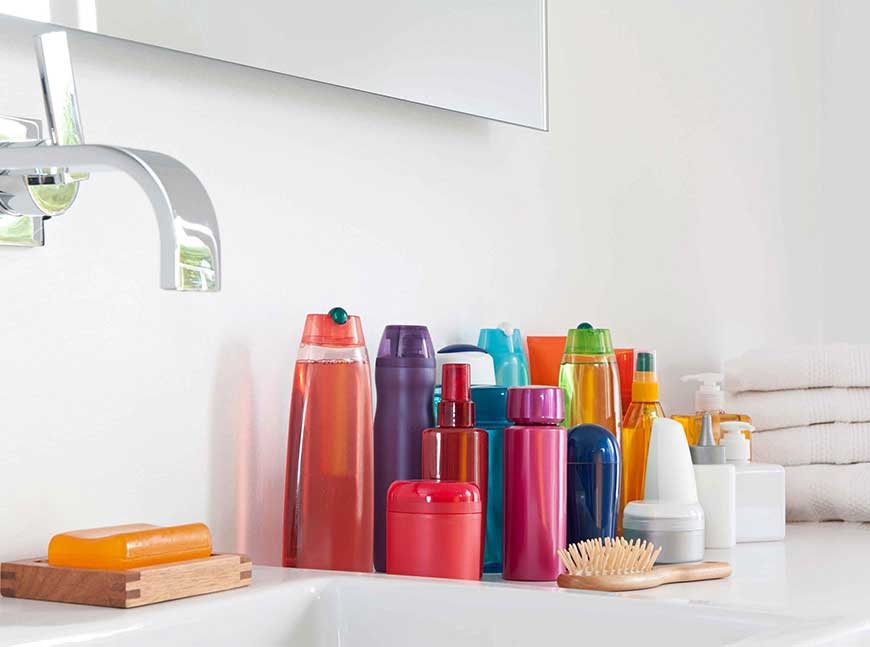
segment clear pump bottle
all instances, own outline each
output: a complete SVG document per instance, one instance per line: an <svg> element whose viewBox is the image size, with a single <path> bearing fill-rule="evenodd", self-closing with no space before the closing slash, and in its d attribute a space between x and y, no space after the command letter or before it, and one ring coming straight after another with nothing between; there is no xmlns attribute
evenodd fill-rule
<svg viewBox="0 0 870 647"><path fill-rule="evenodd" d="M714 441L717 445L721 439L720 423L730 421L738 421L751 423L751 418L747 415L736 413L729 413L724 411L724 394L720 385L724 378L721 373L703 373L681 377L682 382L694 381L701 382L695 394L695 414L675 414L671 417L680 423L684 428L689 445L697 445L701 432L704 413L710 413L712 418L712 429Z"/></svg>

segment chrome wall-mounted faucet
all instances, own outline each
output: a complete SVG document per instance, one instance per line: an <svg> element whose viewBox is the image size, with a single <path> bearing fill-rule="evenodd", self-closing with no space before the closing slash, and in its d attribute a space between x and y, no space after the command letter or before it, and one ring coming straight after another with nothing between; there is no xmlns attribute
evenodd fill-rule
<svg viewBox="0 0 870 647"><path fill-rule="evenodd" d="M85 144L83 135L66 35L63 31L38 35L35 40L48 126L48 138L44 139L39 120L0 116L0 245L40 246L44 244L44 220L66 213L75 200L81 181L87 179L89 172L112 170L124 172L136 181L148 197L157 218L161 252L161 287L168 290L219 291L221 281L220 238L213 206L205 189L197 177L179 161L162 153L111 146Z"/></svg>

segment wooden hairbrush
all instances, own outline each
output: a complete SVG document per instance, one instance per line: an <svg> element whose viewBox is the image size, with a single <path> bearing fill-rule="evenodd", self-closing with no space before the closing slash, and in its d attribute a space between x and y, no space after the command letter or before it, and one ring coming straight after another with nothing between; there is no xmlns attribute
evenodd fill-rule
<svg viewBox="0 0 870 647"><path fill-rule="evenodd" d="M706 562L653 566L662 549L646 541L606 538L589 540L569 545L567 549L559 549L558 554L567 571L558 577L557 582L560 587L567 588L615 592L648 589L665 584L725 578L732 574L732 566L726 562Z"/></svg>

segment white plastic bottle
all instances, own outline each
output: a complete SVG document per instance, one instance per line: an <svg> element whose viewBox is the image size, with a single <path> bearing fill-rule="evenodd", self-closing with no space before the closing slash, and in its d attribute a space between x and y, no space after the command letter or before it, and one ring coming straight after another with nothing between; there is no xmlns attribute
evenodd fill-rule
<svg viewBox="0 0 870 647"><path fill-rule="evenodd" d="M730 548L736 544L736 472L734 466L726 463L726 448L714 445L712 413L704 413L700 436L697 445L690 446L699 502L704 510L705 522L705 548Z"/></svg>
<svg viewBox="0 0 870 647"><path fill-rule="evenodd" d="M723 434L720 445L725 447L727 462L736 468L736 518L737 542L777 541L785 538L785 472L781 465L750 462L750 442L744 436L743 431L755 431L750 423L733 421L720 423Z"/></svg>

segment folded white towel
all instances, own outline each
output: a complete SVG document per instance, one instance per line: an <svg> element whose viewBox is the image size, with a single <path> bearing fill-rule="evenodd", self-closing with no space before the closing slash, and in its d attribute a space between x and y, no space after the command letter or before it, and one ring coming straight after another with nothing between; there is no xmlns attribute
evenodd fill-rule
<svg viewBox="0 0 870 647"><path fill-rule="evenodd" d="M755 433L752 438L752 460L756 462L780 464L786 466L818 464L845 464L870 462L870 423L830 423Z"/></svg>
<svg viewBox="0 0 870 647"><path fill-rule="evenodd" d="M786 512L788 521L815 521L836 520L870 522L870 463L861 463L853 465L844 466L830 465L810 465L786 467Z"/></svg>
<svg viewBox="0 0 870 647"><path fill-rule="evenodd" d="M750 416L757 431L835 422L870 422L870 388L818 388L814 389L787 390L765 392L753 391L726 395L726 411L746 414Z"/></svg>
<svg viewBox="0 0 870 647"><path fill-rule="evenodd" d="M733 392L748 391L765 391L822 387L870 387L870 345L831 344L831 345L798 346L790 348L751 351L734 360L726 362L724 368L726 390Z"/></svg>

